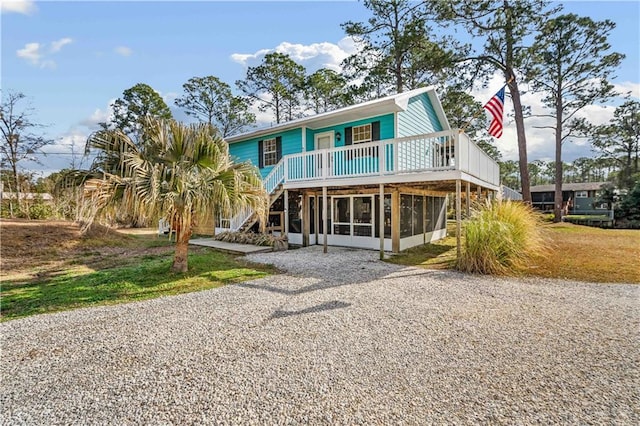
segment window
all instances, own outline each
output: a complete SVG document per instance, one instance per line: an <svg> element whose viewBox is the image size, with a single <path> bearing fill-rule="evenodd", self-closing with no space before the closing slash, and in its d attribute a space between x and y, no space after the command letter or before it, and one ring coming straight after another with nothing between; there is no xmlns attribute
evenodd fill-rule
<svg viewBox="0 0 640 426"><path fill-rule="evenodd" d="M353 236L359 236L372 237L372 196L353 197Z"/></svg>
<svg viewBox="0 0 640 426"><path fill-rule="evenodd" d="M338 235L351 235L351 230L350 197L333 197L333 234Z"/></svg>
<svg viewBox="0 0 640 426"><path fill-rule="evenodd" d="M352 140L353 144L371 142L372 140L371 124L368 124L360 126L354 126L352 130Z"/></svg>
<svg viewBox="0 0 640 426"><path fill-rule="evenodd" d="M277 153L277 147L276 138L266 139L263 142L263 162L264 166L272 166L278 163Z"/></svg>
<svg viewBox="0 0 640 426"><path fill-rule="evenodd" d="M587 198L588 196L588 191L576 191L575 196L575 198Z"/></svg>

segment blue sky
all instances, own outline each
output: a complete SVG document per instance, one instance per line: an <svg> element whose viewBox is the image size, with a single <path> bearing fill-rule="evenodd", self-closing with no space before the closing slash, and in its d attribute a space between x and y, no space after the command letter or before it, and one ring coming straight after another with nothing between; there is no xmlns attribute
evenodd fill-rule
<svg viewBox="0 0 640 426"><path fill-rule="evenodd" d="M46 148L52 153L70 152L72 143L80 151L88 134L107 117L109 103L126 89L140 82L147 83L160 93L171 107L183 84L192 76L214 75L231 84L244 77L247 65L257 64L266 52L276 50L288 53L311 71L321 66L337 67L346 55L353 52L353 45L345 36L339 24L349 20L364 21L370 15L361 2L203 2L37 2L4 0L2 4L1 27L1 89L23 92L31 99L37 121L47 125L46 132L58 145ZM597 19L611 19L618 25L609 39L614 49L627 55L615 81L621 90L632 90L637 98L640 80L639 45L640 6L638 2L564 2L565 10ZM553 154L552 136L531 129L529 159L550 158ZM44 166L22 164L28 169L49 171L69 166L71 156L54 154L43 158ZM507 123L505 135L498 143L506 159L516 158L517 152L513 142L512 123ZM588 145L574 142L565 148L565 159L589 154ZM605 121L611 116L612 108L595 107L588 112L595 121ZM498 77L490 86L475 93L477 99L485 102L501 84ZM527 100L535 107L540 100L531 95ZM178 119L185 116L176 110Z"/></svg>

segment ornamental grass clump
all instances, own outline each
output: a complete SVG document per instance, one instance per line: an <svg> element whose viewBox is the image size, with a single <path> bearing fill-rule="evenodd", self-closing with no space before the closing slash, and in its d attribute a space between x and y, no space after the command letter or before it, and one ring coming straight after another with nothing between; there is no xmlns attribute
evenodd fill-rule
<svg viewBox="0 0 640 426"><path fill-rule="evenodd" d="M504 201L488 201L475 209L474 213L464 226L464 243L461 255L457 263L457 267L460 271L473 273L506 275L520 272L526 268L534 257L543 255L544 249L544 242L541 232L539 215L530 207L520 202Z"/></svg>

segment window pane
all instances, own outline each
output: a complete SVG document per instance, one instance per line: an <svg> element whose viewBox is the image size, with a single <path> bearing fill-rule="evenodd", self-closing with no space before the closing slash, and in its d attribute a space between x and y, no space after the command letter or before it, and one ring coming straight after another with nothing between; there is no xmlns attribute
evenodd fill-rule
<svg viewBox="0 0 640 426"><path fill-rule="evenodd" d="M277 146L276 139L267 139L263 141L263 147L264 165L267 166L275 165L277 162Z"/></svg>
<svg viewBox="0 0 640 426"><path fill-rule="evenodd" d="M412 236L412 195L407 195L401 194L400 199L400 237L403 238Z"/></svg>
<svg viewBox="0 0 640 426"><path fill-rule="evenodd" d="M414 196L413 199L414 220L414 224L413 235L422 234L424 229L424 211L423 213L424 197L422 196Z"/></svg>
<svg viewBox="0 0 640 426"><path fill-rule="evenodd" d="M301 213L302 195L298 195L297 193L290 192L289 195L288 216L289 214L289 227L288 231L292 233L302 233L302 220Z"/></svg>
<svg viewBox="0 0 640 426"><path fill-rule="evenodd" d="M371 237L372 235L372 226L370 225L354 225L354 236L360 236Z"/></svg>
<svg viewBox="0 0 640 426"><path fill-rule="evenodd" d="M339 198L333 198L333 219L335 223L351 223L350 212L350 199L341 197Z"/></svg>
<svg viewBox="0 0 640 426"><path fill-rule="evenodd" d="M384 238L391 238L391 196L387 194L384 197ZM375 195L375 213L376 221L374 225L375 231L375 237L378 238L380 237L379 229L380 219L379 213L380 205L380 197Z"/></svg>
<svg viewBox="0 0 640 426"><path fill-rule="evenodd" d="M357 126L353 127L352 132L352 141L355 145L355 143L363 143L371 141L371 124L365 124L367 125Z"/></svg>
<svg viewBox="0 0 640 426"><path fill-rule="evenodd" d="M372 198L368 196L366 197L354 197L353 202L353 223L365 223L369 224L372 223L372 204L371 206Z"/></svg>
<svg viewBox="0 0 640 426"><path fill-rule="evenodd" d="M350 225L334 225L334 234L337 235L350 235Z"/></svg>

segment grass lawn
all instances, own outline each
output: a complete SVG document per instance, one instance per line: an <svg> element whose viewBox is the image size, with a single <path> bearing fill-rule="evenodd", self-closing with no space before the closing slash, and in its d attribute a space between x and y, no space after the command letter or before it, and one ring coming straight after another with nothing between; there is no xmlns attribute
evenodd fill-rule
<svg viewBox="0 0 640 426"><path fill-rule="evenodd" d="M544 258L535 258L525 275L593 282L614 283L640 283L640 230L630 230L603 229L566 223L544 224L544 232L548 241L548 250ZM448 269L454 267L456 252L455 227L450 226L447 238L432 244L416 247L394 256L387 261L393 263L435 269Z"/></svg>
<svg viewBox="0 0 640 426"><path fill-rule="evenodd" d="M169 272L173 257L173 246L167 239L150 234L129 235L107 230L82 236L74 225L67 223L2 221L2 282L0 312L0 320L7 320L30 315L90 306L128 302L213 288L228 284L259 278L274 272L273 268L260 265L251 265L231 255L200 247L190 247L189 272L185 274Z"/></svg>
<svg viewBox="0 0 640 426"><path fill-rule="evenodd" d="M549 251L545 258L536 259L530 269L528 275L555 278L561 278L592 282L640 283L640 230L603 229L566 223L546 224L545 230L550 241Z"/></svg>

